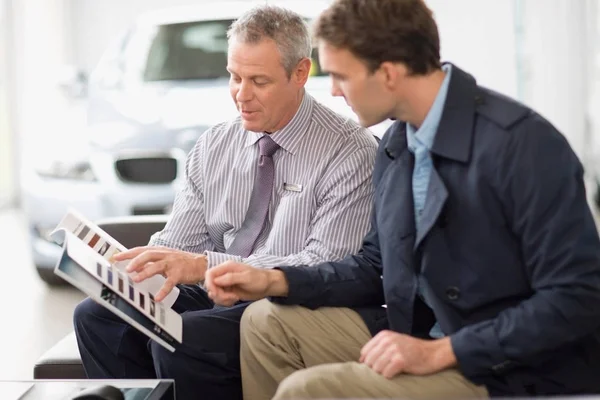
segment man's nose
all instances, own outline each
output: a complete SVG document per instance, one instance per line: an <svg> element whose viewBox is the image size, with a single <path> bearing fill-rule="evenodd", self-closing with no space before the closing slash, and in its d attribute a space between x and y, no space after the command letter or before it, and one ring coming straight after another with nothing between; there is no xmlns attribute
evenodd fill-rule
<svg viewBox="0 0 600 400"><path fill-rule="evenodd" d="M242 81L239 86L239 89L236 95L236 100L240 102L243 102L251 100L253 96L252 88L250 83Z"/></svg>
<svg viewBox="0 0 600 400"><path fill-rule="evenodd" d="M339 87L336 83L332 83L331 90L331 95L335 97L338 97L343 95L343 94Z"/></svg>

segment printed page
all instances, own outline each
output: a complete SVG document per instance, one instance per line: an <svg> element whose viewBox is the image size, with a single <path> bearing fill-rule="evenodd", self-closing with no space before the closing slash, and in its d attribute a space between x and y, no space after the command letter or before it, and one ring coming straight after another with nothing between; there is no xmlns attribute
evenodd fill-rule
<svg viewBox="0 0 600 400"><path fill-rule="evenodd" d="M89 276L103 285L99 294L101 298L122 311L126 311L128 316L140 324L145 325L153 331L153 333L163 337L172 338L181 343L182 337L182 321L180 315L164 304L155 301L153 294L142 288L131 280L130 276L116 268L109 262L98 254L94 252L84 243L75 239L74 235L67 233L65 247L65 251L70 259L87 272ZM98 285L88 279L79 279L80 288L86 293L90 292L98 294ZM74 267L66 267L61 268L63 273L71 272ZM134 309L142 314L138 316L135 311L126 309ZM163 335L166 331L168 336Z"/></svg>
<svg viewBox="0 0 600 400"><path fill-rule="evenodd" d="M130 261L113 262L112 258L115 254L127 250L124 246L95 224L87 219L75 210L69 210L54 230L51 235L57 243L62 244L62 236L56 233L63 230L70 233L86 244L117 269L123 272ZM162 287L165 281L164 276L156 275L137 284L144 290L150 293L154 296ZM179 290L176 286L161 303L165 306L170 308L176 300L179 294Z"/></svg>
<svg viewBox="0 0 600 400"><path fill-rule="evenodd" d="M109 287L105 285L77 263L64 251L60 260L55 269L56 274L80 289L87 294L90 298L116 315L135 328L160 344L170 351L175 351L176 339L147 316L136 308L132 306L119 296ZM180 326L175 321L171 321L170 325L175 326Z"/></svg>

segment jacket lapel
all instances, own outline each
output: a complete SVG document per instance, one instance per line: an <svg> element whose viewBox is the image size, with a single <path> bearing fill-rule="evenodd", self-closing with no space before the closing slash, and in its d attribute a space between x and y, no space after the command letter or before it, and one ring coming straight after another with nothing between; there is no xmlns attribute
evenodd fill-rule
<svg viewBox="0 0 600 400"><path fill-rule="evenodd" d="M457 67L453 65L446 101L436 136L431 151L433 157L439 157L461 163L469 163L471 147L474 133L475 109L477 104L481 104L481 100L475 79ZM431 171L429 186L422 216L417 231L417 237L415 243L415 250L429 233L439 217L448 198L448 191L435 167Z"/></svg>
<svg viewBox="0 0 600 400"><path fill-rule="evenodd" d="M414 208L412 188L412 174L414 166L414 156L408 149L406 145L406 138L405 123L399 124L396 130L385 147L386 154L389 159L389 163L379 183L380 188L377 203L378 220L380 231L388 235L396 236L400 239L414 240L416 227L415 226ZM411 242L409 250L414 246Z"/></svg>

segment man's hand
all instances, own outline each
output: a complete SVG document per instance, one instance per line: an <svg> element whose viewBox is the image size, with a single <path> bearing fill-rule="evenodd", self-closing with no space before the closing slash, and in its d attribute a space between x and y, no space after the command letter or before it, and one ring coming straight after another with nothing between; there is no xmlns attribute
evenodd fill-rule
<svg viewBox="0 0 600 400"><path fill-rule="evenodd" d="M169 294L176 284L197 284L203 280L207 269L207 261L205 256L197 254L161 247L142 246L144 247L137 247L113 256L114 261L132 260L127 267L127 272L133 272L138 273L131 278L136 282L140 282L153 276L159 274L165 277L166 281L155 297L156 301L160 302Z"/></svg>
<svg viewBox="0 0 600 400"><path fill-rule="evenodd" d="M436 340L424 340L391 331L382 331L375 336L363 347L359 361L369 366L376 372L389 379L401 373L407 373L417 375L425 375L438 372L456 365L456 358L452 349L449 337Z"/></svg>
<svg viewBox="0 0 600 400"><path fill-rule="evenodd" d="M226 306L230 306L241 300L249 301L254 300L258 300L268 296L283 296L287 295L288 287L284 274L280 270L260 269L245 264L229 261L210 269L206 274L205 284L208 291L209 296L215 303Z"/></svg>

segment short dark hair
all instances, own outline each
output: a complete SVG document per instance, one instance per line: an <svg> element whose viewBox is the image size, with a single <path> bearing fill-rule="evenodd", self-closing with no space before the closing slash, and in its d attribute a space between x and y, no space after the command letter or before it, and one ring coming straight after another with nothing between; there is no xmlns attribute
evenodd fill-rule
<svg viewBox="0 0 600 400"><path fill-rule="evenodd" d="M364 61L370 71L375 71L384 61L400 62L406 65L410 74L423 75L441 67L440 58L440 46L438 29L431 10L427 7L423 0L336 0L329 8L322 13L315 23L314 30L315 39L324 41L335 47L348 50Z"/></svg>

